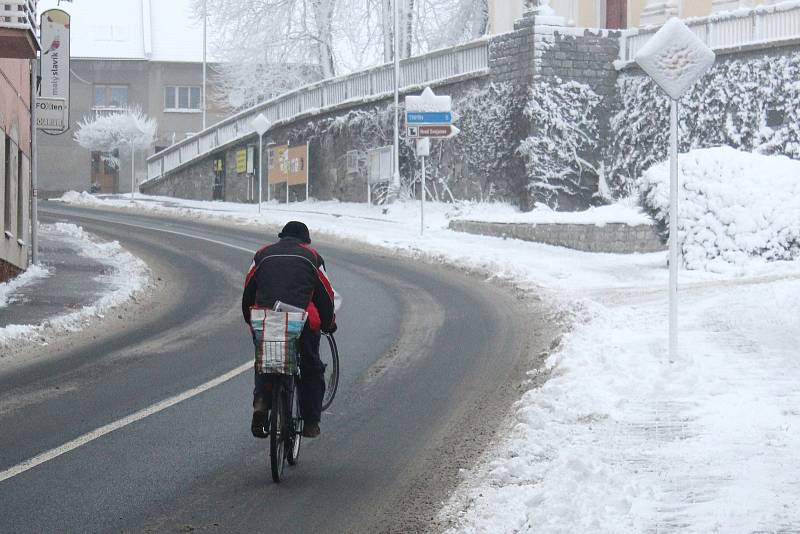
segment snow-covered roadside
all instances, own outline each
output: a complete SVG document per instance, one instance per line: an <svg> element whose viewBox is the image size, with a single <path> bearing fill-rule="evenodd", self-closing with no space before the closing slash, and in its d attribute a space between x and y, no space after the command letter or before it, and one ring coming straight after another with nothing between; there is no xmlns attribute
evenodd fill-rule
<svg viewBox="0 0 800 534"><path fill-rule="evenodd" d="M45 266L37 265L31 265L29 268L18 276L6 282L0 284L0 308L6 307L12 294L20 290L30 284L49 275L50 271Z"/></svg>
<svg viewBox="0 0 800 534"><path fill-rule="evenodd" d="M791 349L800 327L792 312L800 302L800 262L741 261L720 273L689 271L681 272L681 359L675 363L666 362L666 253L629 255L591 254L551 246L452 232L445 227L452 216L475 219L491 217L491 210L470 214L470 207L426 204L426 233L420 238L417 203L396 203L383 214L380 208L334 202L265 205L264 213L258 217L255 206L144 197L132 208L205 219L218 218L242 223L280 225L293 217L309 224L316 243L320 232L385 247L398 253L451 263L547 293L575 315L575 327L547 362L551 376L544 386L527 392L517 405L512 433L486 454L486 462L464 476L464 482L443 511L440 519L453 525L452 532L570 532L713 531L791 530L800 528L799 442L800 417L792 385L800 381L800 363ZM128 199L72 196L71 201L130 209Z"/></svg>
<svg viewBox="0 0 800 534"><path fill-rule="evenodd" d="M123 304L147 287L150 277L150 271L145 263L122 248L118 242L99 242L77 225L62 223L57 223L52 225L40 225L40 233L55 238L78 251L78 254L106 266L105 273L98 276L95 281L106 288L94 303L71 312L52 317L44 318L40 324L9 325L0 329L0 347L6 346L22 338L36 337L46 343L52 337L60 333L80 331L92 318L102 317L110 310ZM57 275L46 268L34 266L19 278L28 276L29 271L37 279L42 277L41 272ZM25 288L21 284L7 291L7 295Z"/></svg>

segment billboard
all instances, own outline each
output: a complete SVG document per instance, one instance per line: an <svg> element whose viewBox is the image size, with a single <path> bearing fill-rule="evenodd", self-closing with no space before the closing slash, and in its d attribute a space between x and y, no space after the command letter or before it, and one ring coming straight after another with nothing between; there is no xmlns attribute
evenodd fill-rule
<svg viewBox="0 0 800 534"><path fill-rule="evenodd" d="M38 83L37 94L43 102L47 104L47 109L42 111L52 114L41 125L37 119L37 128L52 131L65 131L69 126L70 66L70 15L64 11L57 9L51 9L43 13L41 17L41 36L42 50L40 62L40 78ZM59 123L52 115L59 106L64 116ZM60 124L61 127L53 127Z"/></svg>
<svg viewBox="0 0 800 534"><path fill-rule="evenodd" d="M368 153L368 179L370 184L377 184L391 181L393 170L393 146L386 146L370 150Z"/></svg>
<svg viewBox="0 0 800 534"><path fill-rule="evenodd" d="M267 180L269 184L289 183L287 185L295 185L306 184L308 181L308 144L292 147L285 145L280 145L269 147L268 173Z"/></svg>

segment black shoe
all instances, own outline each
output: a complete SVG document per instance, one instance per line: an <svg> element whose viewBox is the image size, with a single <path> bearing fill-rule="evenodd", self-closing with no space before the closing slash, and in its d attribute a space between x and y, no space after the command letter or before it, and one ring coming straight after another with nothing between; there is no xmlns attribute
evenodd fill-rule
<svg viewBox="0 0 800 534"><path fill-rule="evenodd" d="M321 432L320 427L318 422L311 423L305 423L303 429L302 436L306 438L315 438L319 436Z"/></svg>
<svg viewBox="0 0 800 534"><path fill-rule="evenodd" d="M254 411L253 414L251 424L251 432L254 437L260 438L264 438L268 437L268 433L266 429L268 422L268 412L264 411Z"/></svg>

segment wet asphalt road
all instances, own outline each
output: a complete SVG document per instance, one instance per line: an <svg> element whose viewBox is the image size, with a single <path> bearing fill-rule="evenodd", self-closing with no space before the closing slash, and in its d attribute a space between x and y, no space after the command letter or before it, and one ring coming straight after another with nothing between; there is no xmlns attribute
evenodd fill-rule
<svg viewBox="0 0 800 534"><path fill-rule="evenodd" d="M427 519L412 517L416 511L399 509L426 476L423 466L446 462L441 444L452 437L452 424L475 399L489 392L513 363L485 362L490 349L501 347L503 316L486 304L485 287L450 271L315 241L336 287L345 299L336 336L343 361L338 397L323 418L321 439L304 441L299 463L279 486L270 481L266 440L255 440L249 433L252 375L249 371L172 407L120 429L0 483L0 532L369 532L417 530ZM253 254L226 245L254 251L274 234L183 221L47 204L40 209L43 222L70 221L105 239L115 239L144 259L154 258L178 280L179 296L166 313L137 322L110 341L69 351L52 360L0 376L0 405L12 408L0 409L0 471L130 414L224 374L249 360L252 347L240 317L239 304L242 278ZM399 323L409 311L409 294L434 303L441 317L415 333L429 340L412 354L403 354ZM396 366L390 354L405 362ZM446 495L430 495L441 502ZM15 408L15 398L26 399Z"/></svg>

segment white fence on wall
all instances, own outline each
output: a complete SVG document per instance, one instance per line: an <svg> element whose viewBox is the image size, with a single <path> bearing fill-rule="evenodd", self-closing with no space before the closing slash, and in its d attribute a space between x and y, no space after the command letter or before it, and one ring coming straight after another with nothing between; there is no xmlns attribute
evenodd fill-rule
<svg viewBox="0 0 800 534"><path fill-rule="evenodd" d="M788 1L774 5L721 13L707 17L686 20L687 24L711 49L719 50L793 39L800 39L800 1ZM620 59L626 65L632 62L638 52L660 27L648 27L627 32L622 36Z"/></svg>
<svg viewBox="0 0 800 534"><path fill-rule="evenodd" d="M227 144L254 134L252 120L261 112L273 123L289 121L302 114L327 110L346 103L387 96L394 91L394 67L390 63L370 69L316 83L279 96L230 117L201 132L163 150L148 159L148 180L156 179L176 168ZM464 76L485 74L489 66L489 40L480 40L452 48L433 52L401 61L400 84L401 90L423 85L443 82Z"/></svg>

